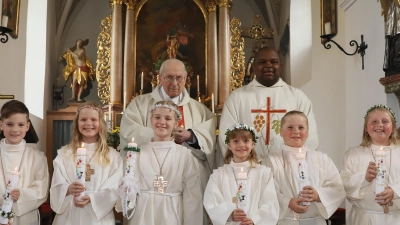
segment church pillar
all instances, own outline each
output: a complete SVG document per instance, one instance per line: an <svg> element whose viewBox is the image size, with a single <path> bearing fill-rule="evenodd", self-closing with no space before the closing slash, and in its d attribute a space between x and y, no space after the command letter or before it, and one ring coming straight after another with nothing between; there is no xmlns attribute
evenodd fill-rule
<svg viewBox="0 0 400 225"><path fill-rule="evenodd" d="M134 4L133 0L129 0L125 2L127 9L126 13L125 32L125 43L124 48L125 46L124 55L124 79L123 81L124 85L123 106L124 108L129 104L131 99L134 94L134 87L136 87L136 80L134 75L136 70L134 60L134 48L135 50L134 41L135 19Z"/></svg>
<svg viewBox="0 0 400 225"><path fill-rule="evenodd" d="M111 46L111 56L110 79L110 103L115 104L122 104L121 100L122 78L122 51L123 53L122 44L122 4L123 0L113 0L112 24L111 39L112 37Z"/></svg>
<svg viewBox="0 0 400 225"><path fill-rule="evenodd" d="M218 72L219 76L218 80L219 88L218 105L223 105L230 92L230 44L229 21L229 14L230 0L218 0L219 10L219 20L218 43L218 58L219 70Z"/></svg>
<svg viewBox="0 0 400 225"><path fill-rule="evenodd" d="M213 0L209 0L205 3L209 13L208 16L207 47L207 81L208 91L207 96L211 96L211 94L214 94L214 99L217 99L216 104L218 101L218 59L217 36L217 23L216 6L216 2Z"/></svg>

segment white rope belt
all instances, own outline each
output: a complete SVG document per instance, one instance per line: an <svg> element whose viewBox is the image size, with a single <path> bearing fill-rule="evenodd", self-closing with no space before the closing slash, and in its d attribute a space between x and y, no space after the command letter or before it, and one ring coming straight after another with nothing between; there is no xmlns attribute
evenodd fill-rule
<svg viewBox="0 0 400 225"><path fill-rule="evenodd" d="M145 193L157 195L158 195L166 196L175 197L183 194L181 193L159 193L156 191L140 191L140 193Z"/></svg>
<svg viewBox="0 0 400 225"><path fill-rule="evenodd" d="M319 219L321 219L326 220L321 217L310 217L308 218L299 218L298 222L299 221L309 221ZM293 216L291 217L286 217L286 219L289 219L294 221L295 220Z"/></svg>
<svg viewBox="0 0 400 225"><path fill-rule="evenodd" d="M368 213L379 214L384 214L383 210L382 212L374 211L367 210L354 205L353 204L353 208L357 210L363 211ZM400 213L400 211L390 211L386 214L389 214Z"/></svg>

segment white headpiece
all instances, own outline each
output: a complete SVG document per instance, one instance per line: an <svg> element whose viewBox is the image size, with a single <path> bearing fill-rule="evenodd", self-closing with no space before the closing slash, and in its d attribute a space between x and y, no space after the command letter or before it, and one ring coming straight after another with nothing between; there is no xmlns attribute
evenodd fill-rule
<svg viewBox="0 0 400 225"><path fill-rule="evenodd" d="M156 104L151 107L150 112L151 113L157 108L167 108L173 111L177 114L178 118L178 122L179 121L182 119L182 115L180 111L178 110L173 106L166 104Z"/></svg>

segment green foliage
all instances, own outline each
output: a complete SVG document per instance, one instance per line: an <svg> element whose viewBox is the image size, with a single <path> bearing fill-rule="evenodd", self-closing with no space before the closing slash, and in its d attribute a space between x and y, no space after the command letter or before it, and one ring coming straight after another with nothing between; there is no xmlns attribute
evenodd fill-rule
<svg viewBox="0 0 400 225"><path fill-rule="evenodd" d="M119 151L120 137L120 129L118 128L114 130L113 130L110 132L108 132L107 142L108 146L110 146L114 148L118 151Z"/></svg>
<svg viewBox="0 0 400 225"><path fill-rule="evenodd" d="M276 133L277 134L281 133L280 132L281 121L279 120L273 120L272 123L272 129L274 129Z"/></svg>

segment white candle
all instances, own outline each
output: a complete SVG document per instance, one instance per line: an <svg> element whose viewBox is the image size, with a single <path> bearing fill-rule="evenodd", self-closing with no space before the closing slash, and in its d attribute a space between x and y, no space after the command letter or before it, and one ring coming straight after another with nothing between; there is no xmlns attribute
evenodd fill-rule
<svg viewBox="0 0 400 225"><path fill-rule="evenodd" d="M2 19L2 25L3 27L7 27L8 25L8 16L3 16Z"/></svg>
<svg viewBox="0 0 400 225"><path fill-rule="evenodd" d="M109 107L108 112L108 120L111 121L111 110L112 106L110 102L108 106Z"/></svg>
<svg viewBox="0 0 400 225"><path fill-rule="evenodd" d="M12 211L12 207L13 201L11 195L11 191L16 188L18 184L20 172L19 174L18 170L18 166L17 168L16 166L15 171L9 172L10 176L9 174L6 184L6 188L5 193L3 197L2 211L7 212L5 213L10 212ZM6 218L2 216L0 216L0 224L8 224L8 218Z"/></svg>
<svg viewBox="0 0 400 225"><path fill-rule="evenodd" d="M328 22L326 23L325 24L325 35L327 35L331 34L331 24L332 23Z"/></svg>
<svg viewBox="0 0 400 225"><path fill-rule="evenodd" d="M144 74L142 71L141 76L141 90L143 90L143 82L144 78Z"/></svg>
<svg viewBox="0 0 400 225"><path fill-rule="evenodd" d="M137 152L133 151L127 151L126 161L125 176L128 177L133 178L134 176L134 171L136 162ZM128 143L128 147L133 148L137 148L137 143L134 142L134 137L132 137L132 142Z"/></svg>
<svg viewBox="0 0 400 225"><path fill-rule="evenodd" d="M214 96L212 92L211 98L211 102L212 112L215 113L214 104Z"/></svg>
<svg viewBox="0 0 400 225"><path fill-rule="evenodd" d="M298 171L300 180L300 184L299 186L300 192L301 192L306 185L307 187L308 173L308 166L306 160L306 156L305 152L302 152L300 147L298 155L297 153L296 156L296 158L298 162ZM310 205L310 202L302 202L301 205Z"/></svg>
<svg viewBox="0 0 400 225"><path fill-rule="evenodd" d="M386 164L386 158L385 151L381 150L384 148L382 147L381 146L380 150L376 151L375 156L375 162L377 169L377 173L375 185L375 194L378 194L384 191L386 184L385 184ZM377 202L384 201L382 200L378 200Z"/></svg>
<svg viewBox="0 0 400 225"><path fill-rule="evenodd" d="M125 111L127 99L127 94L125 90L124 94L123 105L123 111Z"/></svg>
<svg viewBox="0 0 400 225"><path fill-rule="evenodd" d="M247 212L247 173L243 172L243 167L241 167L241 171L237 176L237 183L238 189L237 196L238 200L237 204L239 209L242 209L246 214Z"/></svg>
<svg viewBox="0 0 400 225"><path fill-rule="evenodd" d="M86 171L86 147L85 149L83 144L82 142L82 147L77 149L76 160L76 169L77 181L85 185ZM82 201L81 198L81 197L85 195L85 194L84 190L77 199L79 200L77 201Z"/></svg>
<svg viewBox="0 0 400 225"><path fill-rule="evenodd" d="M197 91L199 94L200 90L199 77L199 75L197 75Z"/></svg>

